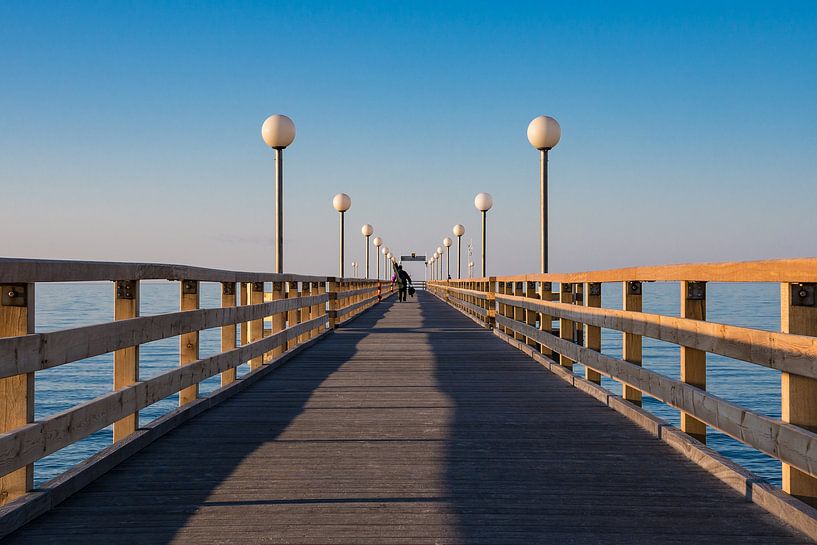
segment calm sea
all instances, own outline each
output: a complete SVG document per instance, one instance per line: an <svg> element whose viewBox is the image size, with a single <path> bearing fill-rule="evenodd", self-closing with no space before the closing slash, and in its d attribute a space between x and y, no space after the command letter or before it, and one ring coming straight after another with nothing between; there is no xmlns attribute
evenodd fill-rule
<svg viewBox="0 0 817 545"><path fill-rule="evenodd" d="M111 283L74 283L70 284L38 284L36 295L36 327L38 333L111 321L113 312L113 288ZM112 386L113 355L107 354L36 373L36 418L44 418L109 392ZM770 417L780 418L780 372L719 356L708 355L708 391ZM779 327L779 287L773 284L731 284L709 283L707 294L707 313L710 321L776 331ZM35 463L35 481L40 484L111 444L112 428L106 428ZM780 463L722 434L710 431L708 445L773 483L780 484ZM140 377L146 379L178 366L178 338L173 338L141 345L140 353ZM141 316L178 311L178 284L167 282L143 282L141 289ZM679 378L679 347L666 343L646 338L642 341L644 366L674 378ZM643 287L643 312L679 316L679 286L671 283L645 283ZM178 395L173 395L140 412L140 420L143 424L177 407ZM202 332L200 339L201 358L220 351L220 332L218 328ZM643 407L678 426L679 412L651 398L645 397ZM621 357L621 333L609 330L602 330L602 351L610 356ZM201 305L204 309L220 306L220 284L201 284ZM602 306L621 309L621 284L604 284ZM200 385L203 394L219 386L219 377L213 377ZM618 383L604 377L602 385L619 394L621 389ZM248 371L247 365L239 367L239 375ZM577 365L576 372L583 373L581 366Z"/></svg>

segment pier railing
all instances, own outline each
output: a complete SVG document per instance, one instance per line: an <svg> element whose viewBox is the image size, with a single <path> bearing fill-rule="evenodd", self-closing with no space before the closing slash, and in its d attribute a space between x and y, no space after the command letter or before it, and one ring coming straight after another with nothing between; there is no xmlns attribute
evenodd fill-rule
<svg viewBox="0 0 817 545"><path fill-rule="evenodd" d="M385 281L286 274L241 272L172 265L0 259L0 449L0 506L32 491L34 462L112 424L114 444L124 442L139 432L139 411L178 392L180 408L192 406L201 400L199 382L220 374L222 387L208 396L219 396L239 382L278 362L394 293L392 284ZM36 333L34 328L36 284L48 282L83 282L111 281L113 296L111 322L45 333ZM112 352L114 361L112 392L36 422L34 418L35 397L34 384L36 372ZM179 367L142 381L139 372L139 345L173 337L179 337ZM179 312L140 317L140 282L147 280L170 280L179 283ZM204 329L221 328L221 353L205 358L199 357L199 334ZM200 308L201 283L218 283L221 288L221 308ZM249 362L250 372L237 378L237 367Z"/></svg>
<svg viewBox="0 0 817 545"><path fill-rule="evenodd" d="M817 503L817 337L817 258L650 267L565 274L540 274L429 282L429 290L570 381L606 402L609 392L599 387L602 374L622 383L622 399L640 407L642 395L649 395L680 411L680 430L705 444L707 427L714 428L782 462L783 491L813 504ZM706 353L715 354L781 371L782 419L775 419L707 392ZM707 282L779 283L780 287L780 332L774 332L707 321ZM642 336L680 346L680 380L642 367ZM642 313L642 282L676 282L680 288L679 317ZM618 359L601 353L601 328L622 333L622 356ZM602 308L602 283L619 283L622 287L623 310ZM574 361L586 368L583 380L572 372Z"/></svg>

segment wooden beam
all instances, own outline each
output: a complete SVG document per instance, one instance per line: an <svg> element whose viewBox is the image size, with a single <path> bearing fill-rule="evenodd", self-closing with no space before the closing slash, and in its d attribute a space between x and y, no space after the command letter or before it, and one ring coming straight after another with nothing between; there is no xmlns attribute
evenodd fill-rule
<svg viewBox="0 0 817 545"><path fill-rule="evenodd" d="M817 378L817 337L768 331L661 315L602 308L578 308L572 305L498 295L497 299L515 299L515 304L534 310L548 312L558 318L565 318L579 321L603 328L624 331L704 351L799 375Z"/></svg>
<svg viewBox="0 0 817 545"><path fill-rule="evenodd" d="M601 291L602 287L602 283L585 283L584 288L585 306L590 307L597 308L601 307L602 301L602 296ZM593 325L585 324L584 339L584 344L586 348L599 352L601 351L601 328ZM585 379L596 384L601 384L601 374L585 365Z"/></svg>
<svg viewBox="0 0 817 545"><path fill-rule="evenodd" d="M642 283L638 281L627 281L622 283L622 287L623 311L641 312L642 308ZM641 336L625 332L622 336L622 354L624 360L640 366L642 363L642 340ZM625 383L622 386L622 398L640 407L642 400L642 395L640 391Z"/></svg>
<svg viewBox="0 0 817 545"><path fill-rule="evenodd" d="M221 352L225 352L236 348L236 324L221 326ZM221 308L230 308L236 306L236 282L224 282L221 286L222 289L221 302ZM236 368L231 368L221 373L221 387L226 386L236 380Z"/></svg>
<svg viewBox="0 0 817 545"><path fill-rule="evenodd" d="M184 366L199 360L199 331L194 331L180 335L180 365ZM199 281L193 280L182 280L180 283L180 311L199 309L200 303L200 285ZM179 391L179 405L181 406L191 402L198 398L198 384L195 384Z"/></svg>
<svg viewBox="0 0 817 545"><path fill-rule="evenodd" d="M264 282L253 282L249 284L249 291L248 296L249 300L249 304L254 305L264 303ZM264 322L263 317L249 322L249 342L252 343L263 339L264 329ZM254 358L249 362L251 371L257 369L263 365L263 354Z"/></svg>
<svg viewBox="0 0 817 545"><path fill-rule="evenodd" d="M295 299L300 297L299 287L300 283L296 281L294 282L289 282L288 285L287 298L291 299ZM292 308L287 315L287 328L292 327L299 323L298 316L298 308ZM298 343L298 338L294 338L287 342L287 350L294 348Z"/></svg>
<svg viewBox="0 0 817 545"><path fill-rule="evenodd" d="M785 333L817 337L817 284L806 284L781 283L781 331ZM817 380L785 372L781 376L781 384L782 420L810 431L817 432ZM784 491L813 506L817 506L817 479L784 462L782 469L782 483Z"/></svg>
<svg viewBox="0 0 817 545"><path fill-rule="evenodd" d="M11 337L32 334L35 329L35 284L31 283L3 284L0 288L0 337ZM0 433L5 433L22 427L34 421L34 386L35 378L33 372L21 374L0 379ZM0 505L4 505L33 489L33 464L28 464L0 477Z"/></svg>
<svg viewBox="0 0 817 545"><path fill-rule="evenodd" d="M139 316L140 297L140 283L136 280L115 281L114 288L114 319L119 320L135 318ZM114 352L114 366L113 389L117 390L135 383L139 380L139 345L134 345ZM137 430L139 426L139 414L135 412L118 421L113 424L113 442L120 441Z"/></svg>
<svg viewBox="0 0 817 545"><path fill-rule="evenodd" d="M680 286L680 292L681 318L696 320L706 320L706 282L699 282L681 281ZM706 391L706 352L682 345L680 349L681 366L680 375L683 382ZM705 424L688 413L681 411L681 430L705 444L707 428Z"/></svg>
<svg viewBox="0 0 817 545"><path fill-rule="evenodd" d="M561 318L559 321L559 334L561 339L572 342L574 341L575 326L575 322L567 319ZM569 283L560 283L560 303L573 304L574 301L573 284ZM561 353L559 359L559 364L572 370L574 361Z"/></svg>

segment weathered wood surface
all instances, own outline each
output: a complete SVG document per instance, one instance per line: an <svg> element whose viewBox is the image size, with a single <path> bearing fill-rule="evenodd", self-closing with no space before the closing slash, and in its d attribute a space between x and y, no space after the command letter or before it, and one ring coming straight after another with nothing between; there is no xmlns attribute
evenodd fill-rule
<svg viewBox="0 0 817 545"><path fill-rule="evenodd" d="M422 292L410 303L385 303L369 311L250 388L172 432L33 523L7 538L8 544L181 543L343 543L354 544L445 543L761 544L804 543L808 541L621 415L574 388L431 295Z"/></svg>

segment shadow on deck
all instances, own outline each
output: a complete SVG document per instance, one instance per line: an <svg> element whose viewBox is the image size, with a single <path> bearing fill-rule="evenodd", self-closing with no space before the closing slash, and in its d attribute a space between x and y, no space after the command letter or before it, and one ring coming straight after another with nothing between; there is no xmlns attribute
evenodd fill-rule
<svg viewBox="0 0 817 545"><path fill-rule="evenodd" d="M617 413L565 383L431 295L419 291L417 300L377 306L239 395L224 402L156 442L44 516L9 537L7 543L355 543L627 543L742 543L806 543L810 542Z"/></svg>

